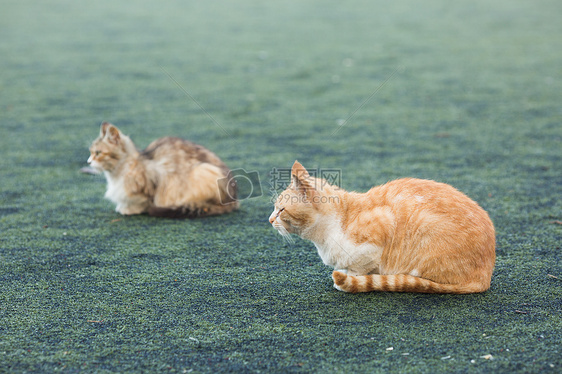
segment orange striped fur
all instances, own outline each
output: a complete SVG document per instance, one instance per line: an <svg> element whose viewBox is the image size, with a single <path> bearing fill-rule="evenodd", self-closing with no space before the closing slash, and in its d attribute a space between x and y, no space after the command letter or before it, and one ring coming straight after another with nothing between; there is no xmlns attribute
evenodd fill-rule
<svg viewBox="0 0 562 374"><path fill-rule="evenodd" d="M409 178L396 180L373 188L365 193L347 192L322 180L310 176L302 165L295 161L292 171L292 183L278 198L269 222L284 236L296 234L314 243L323 262L336 269L332 275L336 289L347 292L392 291L398 292L451 293L460 294L482 292L489 288L495 261L495 234L494 227L487 213L475 202L452 186L432 181Z"/></svg>
<svg viewBox="0 0 562 374"><path fill-rule="evenodd" d="M110 123L105 122L101 125L99 137L92 143L88 163L97 170L103 171L107 180L107 190L104 196L116 204L116 211L125 215L148 213L154 216L177 218L190 218L227 213L238 208L236 182L228 183L230 170L213 152L197 144L176 137L166 137L155 140L144 151L138 151L131 139Z"/></svg>

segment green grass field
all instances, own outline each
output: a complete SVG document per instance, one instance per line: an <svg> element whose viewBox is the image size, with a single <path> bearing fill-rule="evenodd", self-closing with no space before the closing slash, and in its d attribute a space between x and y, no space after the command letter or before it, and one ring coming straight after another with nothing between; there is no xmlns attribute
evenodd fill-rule
<svg viewBox="0 0 562 374"><path fill-rule="evenodd" d="M561 1L357 1L353 2L293 0L266 3L251 0L186 3L182 1L95 2L3 0L0 21L0 372L233 372L558 373L562 371L562 40ZM480 203L489 212L497 229L497 260L491 288L487 293L461 296L387 293L346 294L333 290L330 274L310 242L285 243L269 224L272 170L290 167L296 158L310 169L339 169L342 188L361 191L399 177L419 177L450 183ZM157 137L173 135L190 139L215 151L232 168L258 173L262 184L235 214L199 220L162 220L146 216L122 217L104 197L105 178L79 173L88 158L88 148L104 120L115 123L142 148Z"/></svg>

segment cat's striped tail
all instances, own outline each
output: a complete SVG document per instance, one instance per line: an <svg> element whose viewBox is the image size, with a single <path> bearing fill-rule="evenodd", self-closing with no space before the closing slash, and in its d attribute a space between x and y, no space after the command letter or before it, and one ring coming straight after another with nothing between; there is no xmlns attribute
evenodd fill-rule
<svg viewBox="0 0 562 374"><path fill-rule="evenodd" d="M334 271L332 275L334 282L334 287L341 291L352 293L376 291L405 292L428 293L446 293L459 294L476 293L486 291L489 287L489 283L447 284L438 283L422 278L406 274L384 275L372 274L368 275L352 276L339 271Z"/></svg>

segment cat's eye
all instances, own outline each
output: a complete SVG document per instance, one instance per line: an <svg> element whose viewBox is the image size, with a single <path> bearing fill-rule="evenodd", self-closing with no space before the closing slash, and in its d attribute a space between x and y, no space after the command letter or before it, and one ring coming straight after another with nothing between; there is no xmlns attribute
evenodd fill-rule
<svg viewBox="0 0 562 374"><path fill-rule="evenodd" d="M284 208L280 208L277 214L277 217L279 217L281 213L282 212L286 209Z"/></svg>
<svg viewBox="0 0 562 374"><path fill-rule="evenodd" d="M101 153L101 151L99 150L97 150L93 153L95 153L95 156L99 156Z"/></svg>

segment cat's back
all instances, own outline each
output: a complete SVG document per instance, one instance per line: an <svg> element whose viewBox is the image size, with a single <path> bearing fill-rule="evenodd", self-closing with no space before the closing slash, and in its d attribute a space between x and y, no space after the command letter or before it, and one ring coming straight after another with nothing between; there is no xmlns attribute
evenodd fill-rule
<svg viewBox="0 0 562 374"><path fill-rule="evenodd" d="M398 220L420 227L440 227L444 229L461 229L466 233L482 233L489 238L494 237L494 229L493 224L488 214L480 205L465 194L451 185L430 180L411 178L405 178L392 181L378 187L373 188L369 193L382 204L390 208Z"/></svg>
<svg viewBox="0 0 562 374"><path fill-rule="evenodd" d="M141 152L141 157L149 161L160 162L172 162L177 164L188 163L201 163L199 162L209 163L222 168L226 167L219 157L211 151L203 146L193 142L177 137L168 136L157 139L148 145L146 149Z"/></svg>
<svg viewBox="0 0 562 374"><path fill-rule="evenodd" d="M380 186L373 188L369 193L382 200L387 204L392 206L399 205L416 206L430 208L449 207L458 205L467 204L471 207L478 206L478 204L456 188L448 184L425 179L409 178L403 178L392 181Z"/></svg>

